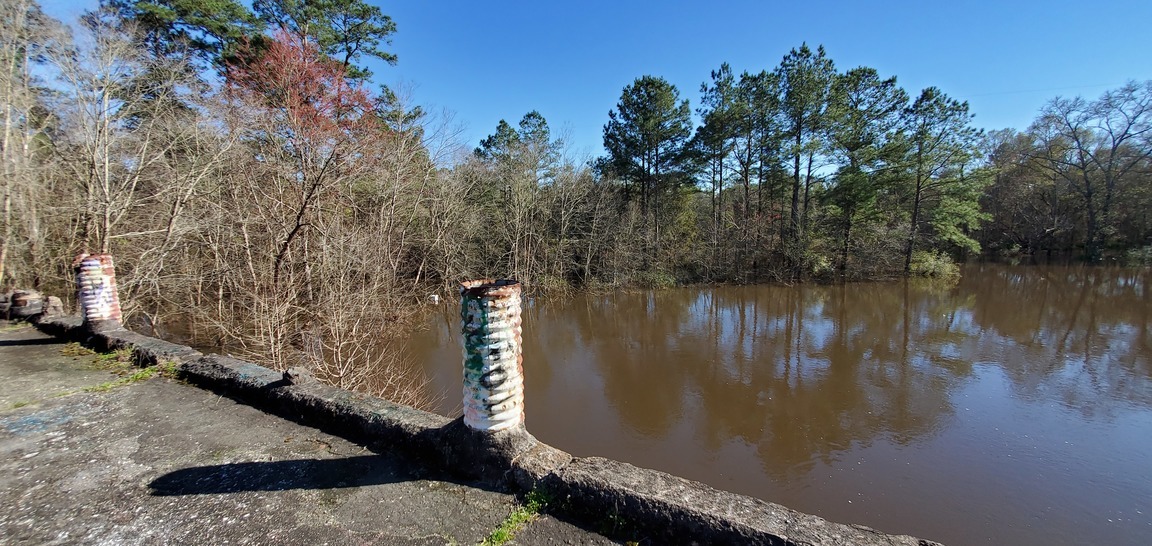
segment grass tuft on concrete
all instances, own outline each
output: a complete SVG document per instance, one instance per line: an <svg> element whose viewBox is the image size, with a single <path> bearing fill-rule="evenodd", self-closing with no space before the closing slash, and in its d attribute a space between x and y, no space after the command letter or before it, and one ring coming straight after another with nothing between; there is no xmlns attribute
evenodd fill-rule
<svg viewBox="0 0 1152 546"><path fill-rule="evenodd" d="M95 357L95 362L98 366L109 367L118 367L131 365L132 361L132 350L129 348L121 348L110 352L99 354Z"/></svg>
<svg viewBox="0 0 1152 546"><path fill-rule="evenodd" d="M76 342L69 342L61 348L61 355L65 356L77 357L84 356L94 355L97 354L93 351Z"/></svg>
<svg viewBox="0 0 1152 546"><path fill-rule="evenodd" d="M517 532L521 530L524 525L535 519L548 503L545 495L537 490L533 490L527 495L525 503L514 508L506 519L495 529L489 535L480 545L485 546L501 546L512 540Z"/></svg>
<svg viewBox="0 0 1152 546"><path fill-rule="evenodd" d="M115 388L146 380L152 378L163 371L157 366L143 368L131 374L116 380L111 381L88 387L82 389L83 392L106 392Z"/></svg>

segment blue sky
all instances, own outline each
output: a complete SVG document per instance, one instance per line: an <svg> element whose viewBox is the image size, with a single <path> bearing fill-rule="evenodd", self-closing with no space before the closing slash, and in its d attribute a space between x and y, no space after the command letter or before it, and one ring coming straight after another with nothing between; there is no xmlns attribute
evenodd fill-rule
<svg viewBox="0 0 1152 546"><path fill-rule="evenodd" d="M501 118L515 124L528 110L540 110L555 131L568 131L575 153L602 154L601 129L625 85L644 74L666 77L696 109L700 84L724 61L737 72L772 69L793 46L823 44L840 71L866 64L897 80L913 96L926 86L937 86L952 97L969 102L978 127L1025 129L1042 105L1056 95L1094 97L1129 80L1152 80L1152 0L1010 1L766 2L714 0L710 2L549 1L372 1L392 16L398 27L390 49L400 57L398 66L374 66L377 82L410 86L413 100L434 111L447 108L464 127L462 137L470 148L493 131ZM46 0L46 10L59 16L96 3Z"/></svg>

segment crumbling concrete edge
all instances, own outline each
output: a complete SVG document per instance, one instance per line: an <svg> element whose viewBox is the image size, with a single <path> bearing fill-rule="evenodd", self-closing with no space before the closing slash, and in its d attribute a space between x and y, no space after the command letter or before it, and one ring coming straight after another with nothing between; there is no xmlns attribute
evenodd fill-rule
<svg viewBox="0 0 1152 546"><path fill-rule="evenodd" d="M832 545L939 546L939 543L902 535L889 535L863 526L838 524L759 499L715 489L704 484L657 471L598 457L579 458L534 439L522 426L490 435L465 427L461 418L453 419L310 381L296 383L279 372L231 357L203 354L191 348L146 336L121 328L89 330L79 317L31 316L30 322L49 335L75 341L98 350L131 349L135 361L142 366L165 364L173 367L181 379L289 419L380 449L396 452L451 475L525 493L536 489L550 499L548 511L592 524L614 528L661 543L675 544L750 543L773 545Z"/></svg>

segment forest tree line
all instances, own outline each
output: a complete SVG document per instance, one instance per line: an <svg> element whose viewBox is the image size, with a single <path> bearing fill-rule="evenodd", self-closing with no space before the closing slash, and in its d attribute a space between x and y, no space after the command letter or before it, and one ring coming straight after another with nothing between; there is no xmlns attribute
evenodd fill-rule
<svg viewBox="0 0 1152 546"><path fill-rule="evenodd" d="M902 274L937 274L954 258L964 259L983 252L1012 256L1043 253L1098 262L1130 256L1147 263L1152 240L1148 211L1152 202L1152 82L1130 83L1095 100L1056 98L1047 104L1027 131L976 129L968 105L931 86L912 96L890 78L867 66L838 71L823 49L804 46L791 50L775 68L737 75L724 63L701 86L697 116L702 122L693 128L689 104L665 79L644 76L626 88L603 133L608 156L596 164L602 179L618 183L625 201L637 205L641 220L637 240L659 267L670 267L677 278L729 282L813 279L867 279Z"/></svg>
<svg viewBox="0 0 1152 546"><path fill-rule="evenodd" d="M61 294L71 291L71 259L83 251L115 255L125 314L138 324L160 326L179 320L195 340L234 347L243 355L276 368L304 364L335 385L384 392L401 391L408 377L366 372L395 365L379 347L385 333L401 331L422 295L477 277L514 277L532 291L683 283L870 279L945 272L954 260L983 253L1076 255L1092 261L1152 254L1152 82L1131 83L1094 99L1051 100L1028 129L984 132L975 127L967 104L932 87L911 95L891 77L866 67L839 70L823 49L800 45L769 69L737 74L725 63L703 81L695 109L676 87L659 77L643 76L626 86L604 125L604 157L577 159L536 110L500 125L472 151L463 146L449 119L420 109L403 91L375 85L366 61L399 62L387 49L397 24L363 0L257 0L249 6L236 0L106 0L70 27L44 14L35 0L6 0L0 8L0 103L3 107L0 283Z"/></svg>
<svg viewBox="0 0 1152 546"><path fill-rule="evenodd" d="M1057 98L1049 102L1025 132L1008 129L986 133L975 127L968 105L931 86L912 97L891 78L865 66L839 72L823 50L801 46L789 52L774 69L736 75L726 63L701 85L695 125L689 101L662 77L642 76L626 87L603 129L606 155L582 165L563 157L564 142L551 139L546 121L536 110L525 114L516 127L502 120L468 160L451 170L478 176L477 193L468 199L489 227L469 248L485 248L473 270L525 279L540 286L663 285L690 282L740 282L879 279L903 275L940 275L955 271L954 262L980 255L1152 264L1152 81L1127 84L1094 100Z"/></svg>

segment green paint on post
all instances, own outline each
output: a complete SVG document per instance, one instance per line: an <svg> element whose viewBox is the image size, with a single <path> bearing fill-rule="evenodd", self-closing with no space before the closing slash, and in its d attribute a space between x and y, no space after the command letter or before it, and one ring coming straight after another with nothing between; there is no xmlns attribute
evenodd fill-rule
<svg viewBox="0 0 1152 546"><path fill-rule="evenodd" d="M520 285L517 281L484 279L461 284L461 310L464 387L464 414L466 425L481 430L500 430L518 425L523 422L523 394L520 307Z"/></svg>

